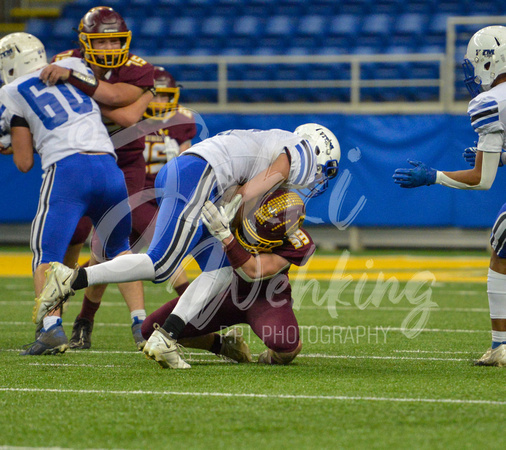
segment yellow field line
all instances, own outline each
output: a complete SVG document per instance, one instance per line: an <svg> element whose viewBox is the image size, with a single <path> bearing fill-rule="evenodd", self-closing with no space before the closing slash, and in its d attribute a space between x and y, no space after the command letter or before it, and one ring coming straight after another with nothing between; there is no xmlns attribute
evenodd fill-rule
<svg viewBox="0 0 506 450"><path fill-rule="evenodd" d="M378 256L350 256L344 253L339 256L314 256L304 268L293 267L291 271L291 279L295 278L297 274L318 280L329 280L338 277L350 277L354 280L358 280L366 274L371 281L376 280L379 274L383 274L385 280L393 276L400 281L410 281L415 275L420 279L432 279L432 273L437 282L472 282L485 283L489 259L485 257L464 257L460 256L450 257L443 256L439 257L398 255ZM31 253L0 252L0 277L31 277ZM200 273L198 266L195 261L190 260L186 266L189 276L193 278ZM88 259L88 255L83 255L79 262L82 263Z"/></svg>

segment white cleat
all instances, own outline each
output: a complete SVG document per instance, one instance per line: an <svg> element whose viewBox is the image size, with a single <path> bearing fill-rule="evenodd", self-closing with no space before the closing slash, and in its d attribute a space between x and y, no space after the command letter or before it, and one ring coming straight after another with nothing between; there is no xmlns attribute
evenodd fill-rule
<svg viewBox="0 0 506 450"><path fill-rule="evenodd" d="M252 358L248 344L244 340L241 330L237 328L233 328L224 335L220 352L220 355L237 363L252 363Z"/></svg>
<svg viewBox="0 0 506 450"><path fill-rule="evenodd" d="M487 351L479 360L475 361L475 365L480 366L491 366L502 367L506 366L506 344L502 344L494 349L490 348Z"/></svg>
<svg viewBox="0 0 506 450"><path fill-rule="evenodd" d="M36 324L40 324L44 316L62 306L74 292L71 287L73 282L77 276L77 270L71 269L60 263L56 262L52 262L45 273L45 282L40 296L35 299L35 305L32 314L32 321Z"/></svg>
<svg viewBox="0 0 506 450"><path fill-rule="evenodd" d="M179 354L179 347L175 340L168 335L162 328L158 326L147 341L142 351L143 351L147 358L154 359L162 368L185 369L191 368L191 366L182 359Z"/></svg>

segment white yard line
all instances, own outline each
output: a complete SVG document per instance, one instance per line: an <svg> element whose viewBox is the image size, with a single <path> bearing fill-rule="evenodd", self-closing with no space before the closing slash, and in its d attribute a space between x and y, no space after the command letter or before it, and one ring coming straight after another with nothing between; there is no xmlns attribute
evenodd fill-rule
<svg viewBox="0 0 506 450"><path fill-rule="evenodd" d="M101 395L130 396L128 395L141 396L171 396L233 398L251 398L280 400L311 400L334 401L357 401L372 402L433 403L456 404L499 405L506 405L506 401L474 399L429 398L400 398L390 397L354 396L341 396L307 395L275 394L243 393L209 392L159 391L146 391L142 390L130 391L98 390L64 389L15 388L0 387L0 391L5 392L34 393L69 394Z"/></svg>

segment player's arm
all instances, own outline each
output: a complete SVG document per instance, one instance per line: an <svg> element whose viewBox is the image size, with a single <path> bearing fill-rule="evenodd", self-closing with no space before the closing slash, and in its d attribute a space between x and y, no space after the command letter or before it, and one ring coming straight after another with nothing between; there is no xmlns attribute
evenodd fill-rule
<svg viewBox="0 0 506 450"><path fill-rule="evenodd" d="M229 227L230 220L234 217L241 200L240 195L236 195L229 204L217 208L211 201L206 201L203 208L202 215L202 219L210 233L223 243L229 261L234 269L246 280L251 282L257 280L274 275L290 265L287 259L273 253L262 253L257 255L253 255L246 251L233 236Z"/></svg>
<svg viewBox="0 0 506 450"><path fill-rule="evenodd" d="M33 137L28 126L28 125L24 119L18 116L14 116L11 121L11 134L13 155L13 159L16 166L21 172L25 173L32 169L34 163L33 150Z"/></svg>
<svg viewBox="0 0 506 450"><path fill-rule="evenodd" d="M153 97L153 92L149 90L141 95L135 102L127 106L116 108L102 104L100 106L102 114L108 119L121 126L126 128L135 124L141 119L149 103Z"/></svg>
<svg viewBox="0 0 506 450"><path fill-rule="evenodd" d="M93 75L86 74L54 64L50 64L43 69L39 77L43 82L49 85L53 85L60 81L70 83L98 102L109 106L118 107L126 106L136 101L144 92L143 88L126 83L118 83L112 84L105 81L96 79Z"/></svg>
<svg viewBox="0 0 506 450"><path fill-rule="evenodd" d="M190 140L186 140L188 141L185 141L179 145L179 152L181 153L187 150L191 147L192 143L192 141Z"/></svg>

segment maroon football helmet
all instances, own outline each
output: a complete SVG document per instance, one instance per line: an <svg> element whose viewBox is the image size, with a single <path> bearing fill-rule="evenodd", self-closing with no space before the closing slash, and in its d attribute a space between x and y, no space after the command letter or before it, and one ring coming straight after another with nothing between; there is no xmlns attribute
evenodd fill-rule
<svg viewBox="0 0 506 450"><path fill-rule="evenodd" d="M155 86L157 96L148 104L148 108L144 114L144 117L160 120L164 119L171 114L175 113L177 107L180 94L180 88L176 86L176 81L172 75L162 67L158 66L154 68L154 88Z"/></svg>
<svg viewBox="0 0 506 450"><path fill-rule="evenodd" d="M235 232L235 236L244 248L251 252L270 252L274 248L282 245L286 240L290 236L300 228L305 218L305 206L303 200L295 193L287 190L279 189L264 197L257 209L249 213L242 221L240 225Z"/></svg>
<svg viewBox="0 0 506 450"><path fill-rule="evenodd" d="M121 15L109 7L99 6L89 10L82 19L79 25L79 39L84 55L84 59L91 64L107 68L113 68L121 66L128 61L131 38L131 33ZM118 38L121 43L121 48L117 49L97 49L93 48L93 39L110 39Z"/></svg>

